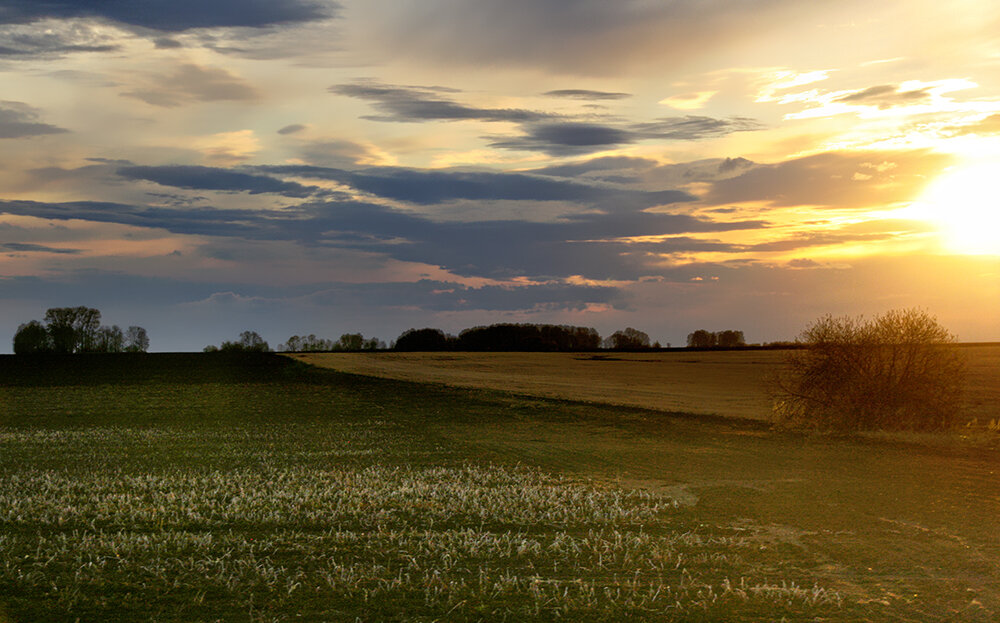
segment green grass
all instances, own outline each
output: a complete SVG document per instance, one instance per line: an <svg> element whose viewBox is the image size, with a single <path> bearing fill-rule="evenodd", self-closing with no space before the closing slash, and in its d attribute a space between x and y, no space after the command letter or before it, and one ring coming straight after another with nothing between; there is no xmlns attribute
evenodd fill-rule
<svg viewBox="0 0 1000 623"><path fill-rule="evenodd" d="M964 523L939 534L937 523L911 512L913 503L944 511L941 490L908 491L910 466L926 459L938 470L997 458L933 455L878 442L820 440L646 412L427 386L313 370L277 356L232 357L201 355L95 356L42 360L0 357L0 621L557 620L934 620L992 620L997 603L996 501L989 490L963 501L982 538ZM885 508L862 508L883 496L886 485L902 486ZM983 486L976 471L958 471L966 488Z"/></svg>

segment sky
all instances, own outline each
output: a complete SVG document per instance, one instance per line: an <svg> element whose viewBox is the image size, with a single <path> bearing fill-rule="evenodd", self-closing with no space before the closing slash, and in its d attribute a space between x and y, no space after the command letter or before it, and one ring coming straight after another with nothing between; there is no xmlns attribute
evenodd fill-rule
<svg viewBox="0 0 1000 623"><path fill-rule="evenodd" d="M1000 341L1000 27L1000 4L989 0L908 0L817 2L790 0L157 0L4 0L0 13L0 338L53 307L84 305L102 310L104 323L146 327L153 351L192 351L253 329L276 347L291 335L360 333L389 342L409 328L435 327L449 332L502 321L592 326L604 335L634 326L664 344L682 345L693 330L741 329L749 342L791 340L821 315L868 315L914 307L930 312L962 341Z"/></svg>

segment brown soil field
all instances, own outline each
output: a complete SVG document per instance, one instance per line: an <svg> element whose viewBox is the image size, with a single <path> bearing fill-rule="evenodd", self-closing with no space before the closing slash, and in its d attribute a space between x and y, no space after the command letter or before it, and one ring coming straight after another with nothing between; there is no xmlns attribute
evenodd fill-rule
<svg viewBox="0 0 1000 623"><path fill-rule="evenodd" d="M288 355L305 363L354 374L452 386L506 391L524 395L645 408L661 411L765 420L771 416L771 400L767 391L767 381L782 365L786 351L682 351L643 353L302 353ZM968 369L964 415L982 422L1000 418L1000 344L962 346Z"/></svg>

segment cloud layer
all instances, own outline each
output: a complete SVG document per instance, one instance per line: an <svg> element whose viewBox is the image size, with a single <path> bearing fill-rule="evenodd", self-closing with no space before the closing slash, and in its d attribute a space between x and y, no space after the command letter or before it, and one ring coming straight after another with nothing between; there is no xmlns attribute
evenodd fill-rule
<svg viewBox="0 0 1000 623"><path fill-rule="evenodd" d="M310 0L285 0L278 2L267 0L145 0L138 2L127 0L48 0L41 2L34 0L8 0L0 12L0 24L18 24L50 19L98 18L133 26L168 32L177 32L199 28L234 27L259 27L329 18L337 7L335 3Z"/></svg>

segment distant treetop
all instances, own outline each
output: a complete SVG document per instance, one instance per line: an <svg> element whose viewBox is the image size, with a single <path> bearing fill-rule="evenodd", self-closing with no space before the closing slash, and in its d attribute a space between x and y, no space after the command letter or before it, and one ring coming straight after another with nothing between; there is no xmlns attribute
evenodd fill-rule
<svg viewBox="0 0 1000 623"><path fill-rule="evenodd" d="M746 346L746 344L743 332L739 330L725 330L716 332L712 332L702 329L695 331L687 336L687 346L690 348L735 348Z"/></svg>
<svg viewBox="0 0 1000 623"><path fill-rule="evenodd" d="M439 351L448 350L471 351L586 351L600 349L601 337L594 328L563 325L499 323L487 326L478 326L463 330L457 337L447 335L438 328L408 329L393 343L393 349L403 351Z"/></svg>
<svg viewBox="0 0 1000 623"><path fill-rule="evenodd" d="M44 316L45 324L35 320L20 325L13 339L14 354L58 353L62 354L102 352L107 353L134 352L147 352L150 340L144 328L131 325L124 333L118 325L104 326L100 324L101 312L95 308L79 307L49 308Z"/></svg>
<svg viewBox="0 0 1000 623"><path fill-rule="evenodd" d="M243 331L240 335L238 341L225 341L219 346L210 345L203 348L204 352L269 352L270 348L267 342L257 333L253 331Z"/></svg>
<svg viewBox="0 0 1000 623"><path fill-rule="evenodd" d="M361 333L342 334L337 341L317 337L313 334L306 336L293 335L283 344L279 345L278 350L286 352L315 352L366 351L384 349L386 344L377 338L366 339Z"/></svg>
<svg viewBox="0 0 1000 623"><path fill-rule="evenodd" d="M617 350L631 350L646 349L650 348L650 338L646 333L630 327L623 330L617 331L607 338L605 342L605 347Z"/></svg>

